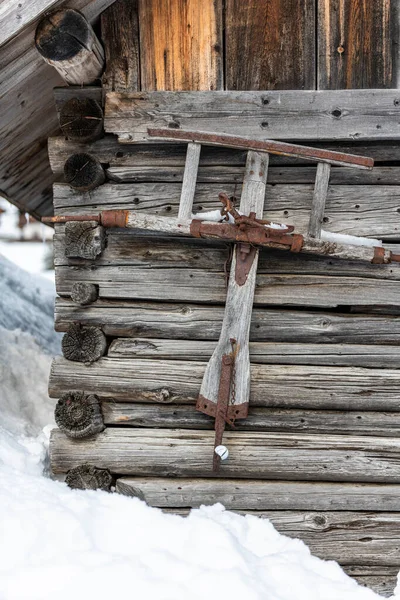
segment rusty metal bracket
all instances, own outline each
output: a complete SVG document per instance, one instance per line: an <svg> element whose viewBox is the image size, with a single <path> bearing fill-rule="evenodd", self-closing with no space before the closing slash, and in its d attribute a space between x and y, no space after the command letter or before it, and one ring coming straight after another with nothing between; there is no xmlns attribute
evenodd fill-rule
<svg viewBox="0 0 400 600"><path fill-rule="evenodd" d="M250 271L257 253L257 249L253 246L247 243L238 243L236 247L236 256L235 279L236 283L241 286L245 284Z"/></svg>

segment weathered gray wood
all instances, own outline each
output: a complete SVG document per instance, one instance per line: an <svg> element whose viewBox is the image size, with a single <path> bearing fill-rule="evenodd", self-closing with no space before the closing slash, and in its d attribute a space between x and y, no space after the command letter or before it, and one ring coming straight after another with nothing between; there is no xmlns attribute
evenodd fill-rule
<svg viewBox="0 0 400 600"><path fill-rule="evenodd" d="M91 363L97 360L106 353L107 341L105 336L101 329L96 327L90 326L86 327L79 324L71 324L68 330L63 337L62 342L62 350L64 357L70 361L75 361L83 363ZM71 385L71 390L75 387Z"/></svg>
<svg viewBox="0 0 400 600"><path fill-rule="evenodd" d="M77 282L90 282L99 286L99 298L142 300L151 300L210 303L224 303L226 295L225 276L223 272L211 272L198 268L195 273L188 269L161 268L120 266L121 267L94 267L89 270L83 267L58 267L56 274L56 285L57 293L63 296L70 295L72 286ZM309 275L271 275L257 274L254 304L262 305L333 307L345 305L398 305L400 301L400 290L397 282L376 278Z"/></svg>
<svg viewBox="0 0 400 600"><path fill-rule="evenodd" d="M65 226L65 256L68 258L79 258L87 260L94 260L103 250L105 243L105 235L103 227L99 226L97 222L93 221L82 221L80 222L68 222Z"/></svg>
<svg viewBox="0 0 400 600"><path fill-rule="evenodd" d="M173 174L178 169L182 178L186 154L186 144L152 144L150 154L148 144L119 144L115 136L106 134L102 139L88 145L86 150L97 156L102 163L109 163L111 169L126 170L127 175L135 170L144 169L144 176L148 175L153 182L153 171L160 171L162 177L167 178L171 169ZM337 183L335 173L340 174L340 183L346 183L345 177L350 177L348 183L385 183L383 179L374 178L381 168L383 173L390 177L386 183L398 183L396 175L399 171L398 167L383 167L378 164L383 161L400 161L400 150L397 142L368 142L368 144L354 142L330 143L325 141L318 143L313 141L312 146L374 158L376 165L373 170L346 169L338 167L332 168L332 183ZM201 154L199 168L199 179L206 168L218 167L221 172L221 167L233 169L240 166L240 176L243 177L246 153L238 150L203 146ZM54 172L62 172L63 164L70 154L82 150L77 143L59 136L49 138L48 145L50 163ZM288 165L296 167L300 166L305 167L310 179L298 183L313 183L315 178L315 168L301 159L270 155L270 165L282 168ZM56 106L64 102L67 92L71 95L71 87L54 89ZM280 170L272 169L268 179L275 183L273 179ZM97 87L99 96L93 98L101 104L101 89ZM94 89L85 87L85 93ZM218 176L211 171L213 178Z"/></svg>
<svg viewBox="0 0 400 600"><path fill-rule="evenodd" d="M246 136L252 139L311 140L317 138L321 140L349 140L398 139L400 132L398 119L400 109L394 102L399 97L396 90L346 90L311 91L280 91L174 92L107 93L105 130L120 136L120 142L146 141L148 127L178 127L183 129L224 133Z"/></svg>
<svg viewBox="0 0 400 600"><path fill-rule="evenodd" d="M95 395L87 396L82 392L75 392L65 393L59 400L55 409L55 421L58 426L68 437L80 439L92 436L104 430L104 424L101 410L98 398Z"/></svg>
<svg viewBox="0 0 400 600"><path fill-rule="evenodd" d="M250 394L250 369L249 346L249 334L256 280L259 250L255 250L254 256L249 268L245 281L237 282L236 273L237 266L242 260L241 256L244 251L242 245L236 245L234 249L225 304L225 311L219 340L206 367L200 390L200 394L204 400L217 404L223 355L235 352L235 365L232 377L231 384L235 391L235 404L239 405L248 403ZM268 154L249 151L247 156L246 169L240 203L240 213L247 215L254 212L257 218L262 218L268 169Z"/></svg>
<svg viewBox="0 0 400 600"><path fill-rule="evenodd" d="M66 331L71 321L78 321L84 324L101 326L107 336L111 336L160 338L185 340L218 340L224 311L222 306L211 307L197 304L184 304L148 303L119 301L117 305L112 301L98 300L90 309L78 307L68 298L57 298L55 308L56 331ZM260 309L254 308L250 330L250 341L261 341L297 343L380 344L400 344L400 318L395 316L379 315L340 314L336 313L299 311L276 309Z"/></svg>
<svg viewBox="0 0 400 600"><path fill-rule="evenodd" d="M94 189L105 182L105 172L99 160L95 157L87 153L78 153L70 156L67 160L64 166L64 177L66 182L74 189L80 191L89 191Z"/></svg>
<svg viewBox="0 0 400 600"><path fill-rule="evenodd" d="M221 477L257 479L282 479L390 483L400 483L399 443L397 438L379 438L356 436L349 436L259 433L239 432L225 432L224 443L229 449L229 459L221 464L219 473ZM85 462L95 464L116 474L149 476L208 477L212 474L212 461L214 432L191 430L190 436L186 430L172 430L108 428L94 438L78 442L68 438L58 430L52 430L50 446L50 462L53 473L63 473Z"/></svg>
<svg viewBox="0 0 400 600"><path fill-rule="evenodd" d="M92 86L83 86L85 87L69 86L55 87L53 90L54 102L58 117L60 118L60 114L62 109L65 104L73 99L78 99L82 100L87 99L95 101L101 108L103 105L103 96L102 87L94 85ZM62 173L63 165L70 155L82 151L82 146L80 142L69 139L64 136L57 138L49 138L49 140L60 140L61 146L65 151L64 160L59 165L58 171ZM100 138L97 142L84 142L87 144L98 144L98 148L102 147ZM101 161L99 162L109 162L101 160L97 151L93 155ZM57 153L60 159L59 151L57 148ZM67 150L71 147L71 151ZM61 143L62 139L64 143Z"/></svg>
<svg viewBox="0 0 400 600"><path fill-rule="evenodd" d="M96 301L98 297L98 290L96 285L81 282L73 285L71 289L71 300L75 303L84 306L92 303Z"/></svg>
<svg viewBox="0 0 400 600"><path fill-rule="evenodd" d="M313 344L269 342L250 342L249 348L251 363L268 364L293 364L339 366L354 366L376 368L400 368L400 347L394 346L348 344ZM107 355L112 358L156 358L176 360L201 361L207 361L211 356L216 346L215 342L209 341L169 339L123 338L118 338L111 343Z"/></svg>
<svg viewBox="0 0 400 600"><path fill-rule="evenodd" d="M178 214L178 219L191 219L197 179L197 174L201 150L201 145L196 143L189 143L187 147L187 152L184 172L183 177L182 189L180 199Z"/></svg>
<svg viewBox="0 0 400 600"><path fill-rule="evenodd" d="M64 80L69 84L76 85L82 85L89 84L101 76L104 65L104 50L92 27L82 14L69 8L54 11L42 18L37 27L35 37L35 44L37 49L47 63L55 67Z"/></svg>
<svg viewBox="0 0 400 600"><path fill-rule="evenodd" d="M321 236L322 223L324 215L327 196L331 169L330 165L326 163L319 163L317 168L314 191L311 209L310 218L308 229L308 235L313 238L319 239Z"/></svg>
<svg viewBox="0 0 400 600"><path fill-rule="evenodd" d="M236 421L235 430L252 431L278 431L286 433L300 432L321 434L358 435L394 437L398 436L400 423L400 412L348 411L303 410L250 407L248 417L244 420ZM102 402L102 409L105 424L109 426L170 428L191 429L214 429L214 419L195 410L193 406L177 405L166 405L113 402Z"/></svg>
<svg viewBox="0 0 400 600"><path fill-rule="evenodd" d="M358 565L354 566L349 565L344 567L344 571L350 576L354 578L360 585L367 587L384 597L391 597L397 584L398 567L366 566L362 566Z"/></svg>
<svg viewBox="0 0 400 600"><path fill-rule="evenodd" d="M102 469L90 464L85 463L76 466L68 471L65 480L68 486L73 489L88 490L95 490L110 491L113 480L112 476L108 469Z"/></svg>
<svg viewBox="0 0 400 600"><path fill-rule="evenodd" d="M251 385L250 405L255 406L342 410L377 410L399 411L400 371L349 367L336 367L285 365L267 365L251 364ZM59 398L62 393L77 388L103 399L111 399L127 402L153 402L165 404L193 404L197 398L206 364L193 361L171 361L165 360L108 358L104 357L89 365L58 358L53 361L50 375L49 392L51 397Z"/></svg>
<svg viewBox="0 0 400 600"><path fill-rule="evenodd" d="M382 511L387 512L400 510L399 486L395 484L367 484L323 482L263 481L240 479L191 479L124 477L117 480L116 487L118 492L131 496L138 496L151 506L162 508L176 508L199 507L203 504L210 505L220 502L229 510L309 510L311 497L313 502L313 511Z"/></svg>
<svg viewBox="0 0 400 600"><path fill-rule="evenodd" d="M400 227L398 215L400 200L400 186L373 186L331 185L329 188L323 227L326 231L396 240L400 240ZM54 202L56 214L86 214L101 210L122 208L170 217L177 215L181 187L179 183L160 183L110 184L103 185L89 193L79 194L65 184L54 184ZM313 186L307 185L267 185L268 204L264 213L264 217L279 223L288 223L296 226L296 233L306 233L310 214ZM221 208L217 195L221 190L221 184L197 184L193 213ZM241 185L224 184L224 190L229 196L241 193Z"/></svg>

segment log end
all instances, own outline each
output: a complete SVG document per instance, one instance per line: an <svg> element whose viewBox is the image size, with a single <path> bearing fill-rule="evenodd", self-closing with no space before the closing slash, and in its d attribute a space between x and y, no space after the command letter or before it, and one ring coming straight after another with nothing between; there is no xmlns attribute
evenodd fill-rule
<svg viewBox="0 0 400 600"><path fill-rule="evenodd" d="M94 189L105 182L105 172L99 160L94 156L87 153L78 153L70 156L64 164L64 173L65 181L73 188L80 191L89 191Z"/></svg>
<svg viewBox="0 0 400 600"><path fill-rule="evenodd" d="M98 296L98 287L94 284L87 283L83 282L77 282L73 284L71 291L71 298L73 302L82 306L91 304L97 300Z"/></svg>
<svg viewBox="0 0 400 600"><path fill-rule="evenodd" d="M107 342L106 337L100 328L92 326L82 326L79 324L72 324L62 339L62 351L65 359L77 362L91 363L96 361L105 354L107 347Z"/></svg>
<svg viewBox="0 0 400 600"><path fill-rule="evenodd" d="M88 98L72 98L64 103L60 111L59 120L60 126L65 136L73 141L84 142L93 141L99 138L103 135L103 111L100 105L95 100Z"/></svg>
<svg viewBox="0 0 400 600"><path fill-rule="evenodd" d="M67 393L60 397L55 409L55 420L60 430L64 432L70 438L80 439L89 437L101 432L105 428L99 400L95 395L86 396L83 392L74 391Z"/></svg>
<svg viewBox="0 0 400 600"><path fill-rule="evenodd" d="M65 481L71 489L88 490L94 490L111 491L111 487L113 482L113 477L108 469L101 469L89 464L83 464L68 471Z"/></svg>
<svg viewBox="0 0 400 600"><path fill-rule="evenodd" d="M36 29L35 36L35 45L40 54L46 59L50 61L64 61L72 59L81 52L83 48L89 49L91 44L92 38L91 27L83 15L78 11L71 9L57 10L43 17L40 21Z"/></svg>
<svg viewBox="0 0 400 600"><path fill-rule="evenodd" d="M94 221L71 221L66 223L65 228L65 256L68 258L80 258L88 260L95 260L102 252L105 246L105 235L104 228Z"/></svg>

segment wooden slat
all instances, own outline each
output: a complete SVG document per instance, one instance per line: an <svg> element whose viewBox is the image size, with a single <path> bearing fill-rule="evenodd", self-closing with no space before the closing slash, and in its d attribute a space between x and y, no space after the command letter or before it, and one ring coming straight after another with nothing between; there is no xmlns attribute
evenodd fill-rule
<svg viewBox="0 0 400 600"><path fill-rule="evenodd" d="M391 346L348 344L317 344L262 342L250 342L250 354L251 362L259 364L292 364L338 366L353 366L375 368L400 368L400 349L396 346ZM112 358L132 358L136 357L145 358L158 358L176 360L194 360L207 361L214 350L216 343L211 341L164 339L128 338L118 338L111 343L107 355Z"/></svg>
<svg viewBox="0 0 400 600"><path fill-rule="evenodd" d="M284 140L311 140L316 138L320 140L371 140L398 139L400 135L399 117L400 113L399 96L396 90L368 90L300 91L187 92L108 93L106 98L105 121L105 131L119 135L121 142L147 141L147 129L151 127L214 132L246 137L257 140L271 139Z"/></svg>
<svg viewBox="0 0 400 600"><path fill-rule="evenodd" d="M154 478L124 477L117 480L117 491L127 495L138 495L151 506L162 508L176 508L199 507L203 504L210 505L220 502L229 510L309 510L311 497L313 501L313 511L400 511L399 485L321 482L267 481L216 479Z"/></svg>
<svg viewBox="0 0 400 600"><path fill-rule="evenodd" d="M354 578L360 585L365 586L371 589L384 597L391 597L397 584L398 567L367 566L353 565L344 566L344 571L350 576Z"/></svg>
<svg viewBox="0 0 400 600"><path fill-rule="evenodd" d="M315 25L314 2L310 0L299 2L295 0L272 0L249 0L245 2L238 0L228 0L225 7L226 57L225 61L226 75L226 88L237 90L298 89L315 89Z"/></svg>
<svg viewBox="0 0 400 600"><path fill-rule="evenodd" d="M222 2L218 0L204 0L200 2L193 0L146 0L139 3L142 90L155 90L213 90L220 89L222 85Z"/></svg>
<svg viewBox="0 0 400 600"><path fill-rule="evenodd" d="M353 0L347 3L340 0L320 0L318 4L318 89L368 88L396 88L397 77L395 47L398 34L396 8L397 3L392 0Z"/></svg>
<svg viewBox="0 0 400 600"><path fill-rule="evenodd" d="M201 149L201 145L196 143L189 143L187 147L187 151L180 200L179 204L178 217L180 219L191 219L197 179L197 175Z"/></svg>
<svg viewBox="0 0 400 600"><path fill-rule="evenodd" d="M372 236L395 240L400 238L399 208L400 204L400 186L338 186L330 185L328 193L323 228L328 231L356 235ZM89 193L78 193L65 184L54 184L54 201L56 214L92 214L98 210L128 208L138 211L143 210L163 216L177 216L181 187L180 183L147 183L111 184L103 185ZM267 185L267 193L268 203L265 208L264 216L276 222L284 222L295 225L297 233L303 233L307 231L313 191L313 185ZM221 184L202 183L197 185L193 210L197 212L221 208L221 204L218 200L218 194L221 190ZM224 184L223 189L229 195L240 195L241 186L234 184Z"/></svg>
<svg viewBox="0 0 400 600"><path fill-rule="evenodd" d="M394 483L400 483L399 444L398 439L354 436L314 435L235 432L225 432L224 443L229 449L229 458L220 468L220 477L259 479L278 479ZM62 473L86 462L122 475L197 477L209 477L212 473L214 431L172 430L109 428L92 439L76 441L66 436L58 430L52 430L50 446L50 462L53 473Z"/></svg>
<svg viewBox="0 0 400 600"><path fill-rule="evenodd" d="M106 90L115 91L140 91L139 31L138 10L138 0L116 0L101 16L101 25L102 39L105 50L106 62L105 72L103 76L103 85Z"/></svg>
<svg viewBox="0 0 400 600"><path fill-rule="evenodd" d="M220 306L209 307L196 304L176 304L99 300L89 307L79 307L68 298L57 298L55 308L56 331L66 331L72 321L99 326L109 337L122 336L175 339L210 340L217 340L220 332L224 307ZM249 338L254 341L262 341L312 344L316 343L361 344L400 344L400 318L384 315L361 315L320 312L261 309L254 308Z"/></svg>
<svg viewBox="0 0 400 600"><path fill-rule="evenodd" d="M398 436L400 421L400 412L343 411L305 410L265 408L250 407L248 418L235 422L235 430L242 431L261 431L289 433L304 433L350 435L394 437ZM193 406L148 404L138 403L102 402L102 411L105 424L109 426L118 426L147 428L151 427L160 428L201 429L209 430L214 429L214 419L196 410Z"/></svg>
<svg viewBox="0 0 400 600"><path fill-rule="evenodd" d="M316 177L312 203L308 231L309 236L317 239L321 239L321 232L324 215L327 196L331 169L331 165L324 163L319 163L317 167Z"/></svg>
<svg viewBox="0 0 400 600"><path fill-rule="evenodd" d="M399 411L400 370L291 365L269 365L251 364L251 386L250 402L252 406L341 410ZM81 363L72 362L60 357L53 361L49 384L49 395L56 398L68 390L80 389L96 394L101 398L129 402L148 402L186 404L193 404L197 398L205 368L205 363L193 361L182 361L142 359L102 358L89 366Z"/></svg>

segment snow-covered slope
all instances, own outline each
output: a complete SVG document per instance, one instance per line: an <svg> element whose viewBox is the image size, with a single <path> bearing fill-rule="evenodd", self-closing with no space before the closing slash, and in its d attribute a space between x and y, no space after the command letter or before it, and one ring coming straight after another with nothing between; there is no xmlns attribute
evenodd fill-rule
<svg viewBox="0 0 400 600"><path fill-rule="evenodd" d="M46 291L39 279L35 280L6 264L0 264L1 308L6 315L0 335L0 600L107 600L118 597L145 600L328 600L372 600L379 597L371 591L361 587L343 573L336 563L322 561L312 556L304 543L280 535L267 520L236 515L226 511L219 505L194 510L187 518L164 514L136 499L100 492L72 491L63 483L53 481L43 476L47 434L39 432L52 418L53 403L47 398L46 387L50 357L43 351L57 345L52 333L51 291ZM13 327L21 327L25 332L15 331Z"/></svg>

